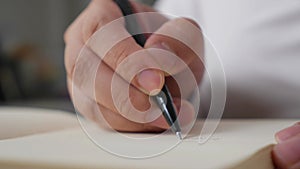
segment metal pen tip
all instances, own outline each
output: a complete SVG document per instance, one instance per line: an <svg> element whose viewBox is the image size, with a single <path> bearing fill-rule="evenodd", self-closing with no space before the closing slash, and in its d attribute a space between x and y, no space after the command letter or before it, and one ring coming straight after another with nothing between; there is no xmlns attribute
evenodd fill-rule
<svg viewBox="0 0 300 169"><path fill-rule="evenodd" d="M181 140L183 139L182 136L181 132L176 132L176 136Z"/></svg>

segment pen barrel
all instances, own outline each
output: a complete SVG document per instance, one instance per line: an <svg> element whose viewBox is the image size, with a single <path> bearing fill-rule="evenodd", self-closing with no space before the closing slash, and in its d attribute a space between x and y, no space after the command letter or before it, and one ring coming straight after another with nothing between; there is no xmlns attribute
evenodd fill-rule
<svg viewBox="0 0 300 169"><path fill-rule="evenodd" d="M126 17L135 13L133 8L131 4L128 0L114 0L114 1L119 7L125 17L125 24L127 31L132 35L135 40L140 46L144 47L145 43L146 43L147 37L144 35L137 18L138 17L134 16ZM159 92L163 95L159 96L161 95L154 96L154 100L156 101L162 112L162 113L170 127L171 127L172 131L176 133L181 131L179 123L177 119L177 114L173 102L171 95L166 85L164 85L161 92Z"/></svg>

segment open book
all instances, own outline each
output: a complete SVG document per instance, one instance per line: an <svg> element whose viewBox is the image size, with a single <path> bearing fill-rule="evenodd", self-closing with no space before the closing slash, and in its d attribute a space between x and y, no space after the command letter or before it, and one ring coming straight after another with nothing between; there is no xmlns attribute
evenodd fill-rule
<svg viewBox="0 0 300 169"><path fill-rule="evenodd" d="M191 137L184 140L172 149L160 155L151 158L141 159L131 159L119 157L111 154L103 150L93 143L84 132L78 122L76 116L69 113L39 109L13 108L2 107L0 110L0 168L11 169L29 169L48 168L71 169L124 168L132 169L137 168L209 168L242 169L272 169L271 150L274 143L274 133L292 124L297 120L264 120L260 119L244 120L222 120L217 130L210 140L204 144L200 144ZM101 136L111 140L111 145L117 145L119 141L114 139L115 133L108 132ZM166 135L160 142L163 144L167 143L176 137ZM147 151L153 148L152 146L138 147L132 146L132 151L138 149ZM130 133L131 136L140 135L150 136L154 134L138 134Z"/></svg>

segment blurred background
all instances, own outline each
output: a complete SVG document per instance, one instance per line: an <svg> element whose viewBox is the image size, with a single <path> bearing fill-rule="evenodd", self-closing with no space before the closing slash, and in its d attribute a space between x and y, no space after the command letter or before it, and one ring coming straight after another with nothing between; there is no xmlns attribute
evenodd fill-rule
<svg viewBox="0 0 300 169"><path fill-rule="evenodd" d="M63 35L68 26L88 4L90 0L28 0L24 1L20 0L0 0L0 106L7 105L36 107L58 109L70 111L74 111L72 104L70 101L66 86L66 80L64 65L64 48ZM142 3L153 4L154 0L146 0Z"/></svg>

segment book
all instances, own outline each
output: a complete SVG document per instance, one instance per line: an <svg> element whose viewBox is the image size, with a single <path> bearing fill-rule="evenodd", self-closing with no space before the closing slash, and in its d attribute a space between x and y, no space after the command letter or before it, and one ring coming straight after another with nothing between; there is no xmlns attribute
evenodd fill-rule
<svg viewBox="0 0 300 169"><path fill-rule="evenodd" d="M39 109L1 107L0 112L0 168L11 169L38 169L42 168L75 169L105 169L126 168L130 169L139 168L179 168L244 169L273 169L271 154L272 148L275 143L274 134L278 131L296 122L298 119L227 119L221 121L216 131L206 143L202 144L198 144L198 135L200 131L197 127L181 142L173 148L159 155L150 158L138 159L133 159L117 156L102 149L89 138L87 134L78 121L77 117L69 113L58 111ZM158 144L171 144L176 137L170 134L164 136L152 146L144 146L138 145L130 147L133 152L138 151L151 151ZM116 139L116 133L107 130L100 136L109 140L111 145L118 147L121 141ZM126 133L127 136L134 137L150 137L156 134L151 133ZM203 124L203 120L199 120L195 126Z"/></svg>

